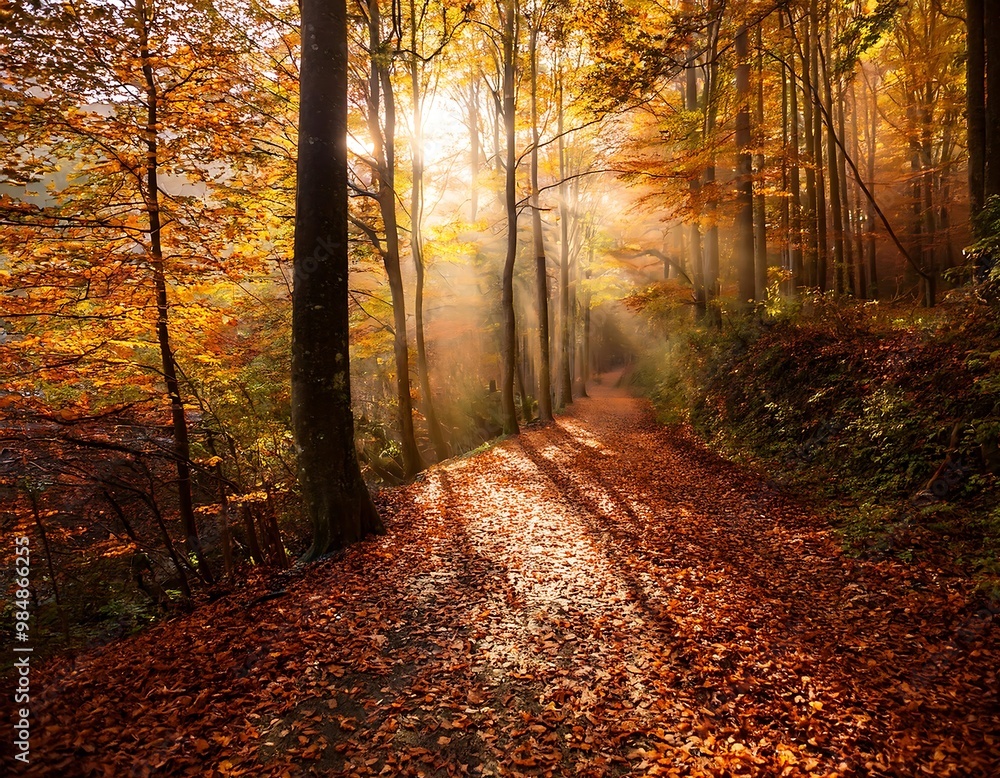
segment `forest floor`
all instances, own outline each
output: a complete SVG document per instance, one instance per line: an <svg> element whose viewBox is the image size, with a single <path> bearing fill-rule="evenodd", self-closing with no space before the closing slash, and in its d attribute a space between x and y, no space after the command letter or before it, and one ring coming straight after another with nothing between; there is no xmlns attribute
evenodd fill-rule
<svg viewBox="0 0 1000 778"><path fill-rule="evenodd" d="M480 455L442 463L408 486L383 492L379 499L389 532L306 569L266 580L137 636L76 658L57 660L32 676L32 774L65 776L504 775L994 776L1000 774L1000 614L972 596L969 582L940 568L847 557L823 520L754 473L712 455L681 428L658 427L647 404L605 384L551 425L534 427Z"/></svg>

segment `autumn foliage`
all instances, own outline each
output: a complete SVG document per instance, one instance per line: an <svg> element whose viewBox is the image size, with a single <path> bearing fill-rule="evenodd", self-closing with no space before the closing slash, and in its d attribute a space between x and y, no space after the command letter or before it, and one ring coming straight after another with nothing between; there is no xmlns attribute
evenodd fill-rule
<svg viewBox="0 0 1000 778"><path fill-rule="evenodd" d="M31 775L532 775L991 776L999 773L995 606L1000 565L999 458L1000 38L982 0L605 0L580 6L558 0L298 2L286 0L0 0L0 568L11 563L11 537L30 538L35 699ZM379 526L369 492L389 534L343 548ZM608 382L615 370L653 409ZM16 604L3 605L0 633L15 623Z"/></svg>
<svg viewBox="0 0 1000 778"><path fill-rule="evenodd" d="M595 399L580 401L572 414L475 457L431 469L421 481L384 495L379 503L390 531L308 571L256 580L242 591L109 649L49 665L38 709L38 757L31 774L242 775L576 775L989 776L998 768L995 612L969 602L963 581L931 568L851 559L811 511L773 491L758 475L724 462L681 430L665 431L642 402L598 386Z"/></svg>

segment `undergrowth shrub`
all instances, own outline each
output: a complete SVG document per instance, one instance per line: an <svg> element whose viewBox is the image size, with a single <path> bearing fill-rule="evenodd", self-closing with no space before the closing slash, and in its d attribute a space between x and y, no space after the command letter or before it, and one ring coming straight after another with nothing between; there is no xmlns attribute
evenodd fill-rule
<svg viewBox="0 0 1000 778"><path fill-rule="evenodd" d="M781 483L813 496L833 508L847 546L864 553L885 553L909 560L945 541L951 554L988 575L1000 574L1000 513L994 507L1000 494L996 474L1000 468L1000 352L996 317L970 294L956 293L938 311L914 311L817 295L802 301L800 310L769 303L751 316L724 317L720 328L663 313L662 307L636 308L651 318L651 330L659 334L640 358L631 382L651 399L662 422L688 422L709 444L736 458L756 464ZM924 488L948 461L958 462L958 474L944 501L929 500Z"/></svg>

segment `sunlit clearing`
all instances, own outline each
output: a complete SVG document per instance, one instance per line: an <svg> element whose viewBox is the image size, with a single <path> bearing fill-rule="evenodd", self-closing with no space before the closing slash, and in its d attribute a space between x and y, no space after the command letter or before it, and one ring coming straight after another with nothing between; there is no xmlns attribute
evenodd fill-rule
<svg viewBox="0 0 1000 778"><path fill-rule="evenodd" d="M603 445L600 441L587 431L580 425L566 418L559 420L559 425L575 439L582 444L596 450L602 449Z"/></svg>

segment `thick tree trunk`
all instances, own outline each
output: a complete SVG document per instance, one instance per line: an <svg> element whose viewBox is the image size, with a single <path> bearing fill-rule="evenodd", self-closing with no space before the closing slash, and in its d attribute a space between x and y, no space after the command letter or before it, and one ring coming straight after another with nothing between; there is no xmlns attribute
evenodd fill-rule
<svg viewBox="0 0 1000 778"><path fill-rule="evenodd" d="M300 489L313 529L312 545L305 557L309 561L383 529L362 477L356 455L350 387L348 293L347 104L348 59L346 5L344 0L301 0L302 40L294 259L294 285L292 303L292 421L297 451Z"/></svg>
<svg viewBox="0 0 1000 778"><path fill-rule="evenodd" d="M985 0L965 0L968 49L966 68L967 83L966 88L968 136L968 174L971 215L976 215L981 211L985 200L986 143L987 134L986 115L986 97Z"/></svg>
<svg viewBox="0 0 1000 778"><path fill-rule="evenodd" d="M995 18L991 18L988 23L984 23L986 50L986 72L985 133L986 144L985 155L985 198L1000 194L1000 27Z"/></svg>

